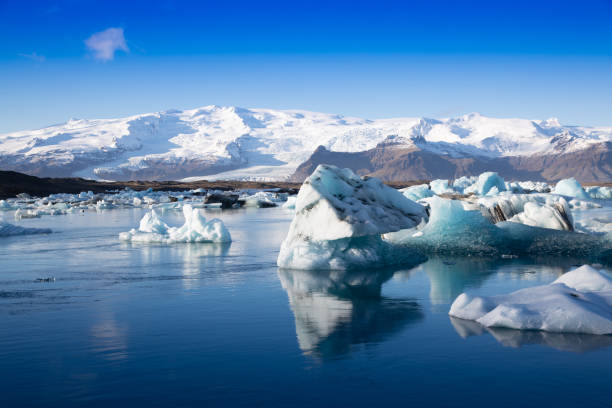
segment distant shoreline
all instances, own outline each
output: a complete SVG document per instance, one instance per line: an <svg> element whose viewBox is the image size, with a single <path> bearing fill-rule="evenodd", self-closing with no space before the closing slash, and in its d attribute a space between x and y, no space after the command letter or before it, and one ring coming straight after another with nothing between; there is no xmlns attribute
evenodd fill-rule
<svg viewBox="0 0 612 408"><path fill-rule="evenodd" d="M103 193L112 190L120 190L128 188L138 191L150 188L157 191L183 191L201 188L228 191L244 189L277 189L284 192L297 193L302 183L290 182L272 182L225 180L211 181L203 180L190 182L172 181L98 181L79 178L42 178L12 171L0 171L0 199L10 198L22 193L40 197L60 193L68 193L75 194L84 191L91 191L95 193ZM416 180L413 181L385 182L396 189L430 182L426 180ZM581 184L585 186L595 185L612 187L612 182L589 182Z"/></svg>
<svg viewBox="0 0 612 408"><path fill-rule="evenodd" d="M0 199L10 198L22 193L40 197L60 193L69 193L74 194L84 191L91 191L95 193L100 193L128 188L138 191L147 189L171 191L182 191L202 188L229 191L243 189L277 189L291 193L297 193L302 183L288 182L268 182L231 180L217 181L211 181L203 180L190 182L172 181L121 181L117 182L89 180L80 178L42 178L12 171L0 171ZM424 181L414 181L416 182L386 183L394 187L399 188L421 183Z"/></svg>

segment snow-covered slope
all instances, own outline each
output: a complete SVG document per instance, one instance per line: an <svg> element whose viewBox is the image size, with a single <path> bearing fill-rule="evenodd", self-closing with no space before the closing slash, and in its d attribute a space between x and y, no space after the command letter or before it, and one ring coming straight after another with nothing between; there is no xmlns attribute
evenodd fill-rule
<svg viewBox="0 0 612 408"><path fill-rule="evenodd" d="M199 109L181 111L175 110L116 119L76 120L42 129L0 135L0 169L18 171L41 176L78 176L115 180L138 179L178 179L192 177L247 179L285 179L321 145L330 151L357 152L371 149L380 144L410 146L435 153L458 157L474 156L495 157L569 152L583 149L593 144L612 140L612 128L570 127L561 125L554 119L539 121L520 119L494 119L475 114L444 120L409 118L368 120L337 115L295 110L246 109L234 107L207 106Z"/></svg>

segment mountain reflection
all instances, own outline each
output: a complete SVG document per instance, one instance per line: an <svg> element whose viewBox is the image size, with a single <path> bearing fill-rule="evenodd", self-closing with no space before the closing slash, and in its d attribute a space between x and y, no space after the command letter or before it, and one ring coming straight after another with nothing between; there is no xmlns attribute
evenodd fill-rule
<svg viewBox="0 0 612 408"><path fill-rule="evenodd" d="M555 333L542 331L524 330L518 330L502 328L488 328L483 326L476 322L450 317L450 320L457 333L463 338L480 335L487 333L491 334L499 343L506 347L517 348L528 345L537 344L563 351L582 353L612 346L612 336L608 335L600 335L569 333Z"/></svg>
<svg viewBox="0 0 612 408"><path fill-rule="evenodd" d="M350 352L355 345L377 343L396 332L409 323L422 319L423 315L418 304L411 299L391 299L380 296L382 285L394 275L393 270L372 271L303 271L279 269L278 273L281 283L289 298L290 307L295 317L296 332L299 346L304 352L324 359L342 356Z"/></svg>

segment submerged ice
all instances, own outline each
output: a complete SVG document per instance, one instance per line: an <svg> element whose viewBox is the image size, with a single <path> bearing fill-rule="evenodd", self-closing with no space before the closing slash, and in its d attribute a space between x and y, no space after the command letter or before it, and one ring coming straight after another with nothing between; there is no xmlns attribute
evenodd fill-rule
<svg viewBox="0 0 612 408"><path fill-rule="evenodd" d="M484 297L472 297L464 293L455 300L450 308L449 315L457 318L475 321L486 327L501 327L513 329L596 334L612 334L612 278L604 272L597 270L590 266L584 265L576 270L566 273L550 284L523 289L507 295Z"/></svg>
<svg viewBox="0 0 612 408"><path fill-rule="evenodd" d="M183 205L183 214L186 222L180 227L173 227L169 226L160 218L155 210L150 211L141 220L138 229L133 229L128 232L120 233L119 238L124 241L139 242L172 243L224 243L231 242L231 236L224 224L220 219L214 219L207 221L200 210L189 205Z"/></svg>

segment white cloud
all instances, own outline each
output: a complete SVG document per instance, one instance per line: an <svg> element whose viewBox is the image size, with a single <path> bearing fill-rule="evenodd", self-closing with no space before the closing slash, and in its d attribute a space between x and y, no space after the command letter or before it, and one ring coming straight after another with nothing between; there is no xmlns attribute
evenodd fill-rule
<svg viewBox="0 0 612 408"><path fill-rule="evenodd" d="M29 59L33 61L39 62L43 62L47 59L42 55L40 55L35 52L29 53L31 54L20 53L19 56Z"/></svg>
<svg viewBox="0 0 612 408"><path fill-rule="evenodd" d="M116 51L121 50L127 52L129 52L124 36L124 32L122 28L112 28L112 27L94 34L85 41L86 46L93 52L94 58L105 61L113 60Z"/></svg>

